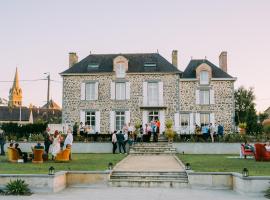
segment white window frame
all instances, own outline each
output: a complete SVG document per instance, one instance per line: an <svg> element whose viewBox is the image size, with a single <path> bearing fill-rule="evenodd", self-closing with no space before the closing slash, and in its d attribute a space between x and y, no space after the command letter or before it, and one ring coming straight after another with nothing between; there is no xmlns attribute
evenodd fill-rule
<svg viewBox="0 0 270 200"><path fill-rule="evenodd" d="M201 105L209 105L210 103L210 90L206 90L206 89L204 90L200 90L199 93L199 101Z"/></svg>
<svg viewBox="0 0 270 200"><path fill-rule="evenodd" d="M126 74L126 72L125 65L121 63L119 63L118 65L117 63L116 70L116 77L119 78L125 78Z"/></svg>
<svg viewBox="0 0 270 200"><path fill-rule="evenodd" d="M96 99L95 94L96 96L96 90L95 92L96 88L96 83L94 82L86 82L85 85L85 100L94 100ZM91 91L92 90L94 91Z"/></svg>
<svg viewBox="0 0 270 200"><path fill-rule="evenodd" d="M200 72L200 84L203 85L208 85L209 83L209 72L205 70L204 70Z"/></svg>
<svg viewBox="0 0 270 200"><path fill-rule="evenodd" d="M125 111L115 111L115 117L114 121L115 125L115 130L122 130L124 123L125 125L125 120L126 116L125 115ZM117 119L118 118L120 119Z"/></svg>
<svg viewBox="0 0 270 200"><path fill-rule="evenodd" d="M159 83L157 82L148 82L147 87L147 102L149 106L158 106L159 104ZM153 92L155 92L154 89L156 89L156 93ZM152 87L154 86L157 88ZM154 99L155 98L157 99Z"/></svg>
<svg viewBox="0 0 270 200"><path fill-rule="evenodd" d="M115 82L115 99L118 100L126 100L126 92L127 94L126 89L126 82ZM119 86L122 85L121 87Z"/></svg>
<svg viewBox="0 0 270 200"><path fill-rule="evenodd" d="M149 111L148 114L148 123L152 121L153 119L154 116L154 120L160 119L159 118L159 111L155 110L151 111Z"/></svg>
<svg viewBox="0 0 270 200"><path fill-rule="evenodd" d="M203 126L209 125L211 123L210 120L210 113L200 113L200 124L201 128ZM207 117L208 115L208 123L205 123L207 120L206 121Z"/></svg>
<svg viewBox="0 0 270 200"><path fill-rule="evenodd" d="M180 125L182 128L186 128L185 129L190 127L190 114L188 113L180 113ZM185 121L187 120L187 125L183 124L182 122L187 116L187 119Z"/></svg>
<svg viewBox="0 0 270 200"><path fill-rule="evenodd" d="M91 126L92 130L93 133L96 129L96 122L97 124L96 117L96 112L94 111L85 111L85 126L86 124ZM87 123L90 122L90 124ZM89 117L89 121L88 119ZM93 122L95 123L92 123Z"/></svg>

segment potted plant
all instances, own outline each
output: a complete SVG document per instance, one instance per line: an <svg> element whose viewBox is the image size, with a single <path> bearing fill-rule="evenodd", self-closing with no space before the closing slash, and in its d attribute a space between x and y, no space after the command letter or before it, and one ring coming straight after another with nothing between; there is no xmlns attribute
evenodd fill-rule
<svg viewBox="0 0 270 200"><path fill-rule="evenodd" d="M247 125L244 121L243 123L239 123L239 130L240 134L245 134L246 133L246 129Z"/></svg>
<svg viewBox="0 0 270 200"><path fill-rule="evenodd" d="M173 124L173 121L171 119L167 119L169 120L166 120L165 124L166 128L165 130L165 134L168 139L168 142L171 142L169 143L173 142L173 139L175 135L175 133L172 128Z"/></svg>

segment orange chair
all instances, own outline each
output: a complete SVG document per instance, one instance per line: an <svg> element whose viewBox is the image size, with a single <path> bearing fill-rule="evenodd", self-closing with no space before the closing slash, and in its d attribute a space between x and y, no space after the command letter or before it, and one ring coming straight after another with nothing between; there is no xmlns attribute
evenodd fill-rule
<svg viewBox="0 0 270 200"><path fill-rule="evenodd" d="M8 159L10 162L14 162L14 163L19 161L17 160L21 158L20 157L18 151L14 148L10 147L8 147Z"/></svg>
<svg viewBox="0 0 270 200"><path fill-rule="evenodd" d="M56 161L61 162L69 162L70 158L71 151L71 147L69 145L66 149L60 152L56 155L55 161L58 162Z"/></svg>
<svg viewBox="0 0 270 200"><path fill-rule="evenodd" d="M34 158L32 161L32 163L43 163L43 157L44 149L35 149L33 150Z"/></svg>
<svg viewBox="0 0 270 200"><path fill-rule="evenodd" d="M256 143L255 146L256 151L255 152L255 157L256 161L270 161L270 152L266 151L265 146L265 144Z"/></svg>
<svg viewBox="0 0 270 200"><path fill-rule="evenodd" d="M244 144L241 144L241 152L245 159L246 159L246 156L254 156L254 152L250 149L246 149L244 148Z"/></svg>

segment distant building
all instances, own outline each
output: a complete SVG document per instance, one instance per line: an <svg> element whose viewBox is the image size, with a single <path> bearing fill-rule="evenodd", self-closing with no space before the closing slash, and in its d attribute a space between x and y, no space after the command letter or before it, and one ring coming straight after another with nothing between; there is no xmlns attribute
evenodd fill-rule
<svg viewBox="0 0 270 200"><path fill-rule="evenodd" d="M268 114L268 118L270 118L270 106L269 108L264 111L264 112Z"/></svg>
<svg viewBox="0 0 270 200"><path fill-rule="evenodd" d="M49 102L50 103L47 103L40 108L44 109L50 109L57 110L61 110L61 107L55 102L51 99Z"/></svg>
<svg viewBox="0 0 270 200"><path fill-rule="evenodd" d="M10 88L9 97L9 101L8 103L9 107L17 107L22 106L22 90L19 85L18 69L16 67L16 69L13 85L11 89Z"/></svg>
<svg viewBox="0 0 270 200"><path fill-rule="evenodd" d="M4 99L5 98L0 98L0 106L8 106L8 100Z"/></svg>

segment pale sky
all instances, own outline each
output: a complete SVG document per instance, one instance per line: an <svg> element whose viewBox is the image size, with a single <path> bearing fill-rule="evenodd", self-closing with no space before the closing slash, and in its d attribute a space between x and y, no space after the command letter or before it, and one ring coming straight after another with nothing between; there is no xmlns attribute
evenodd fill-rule
<svg viewBox="0 0 270 200"><path fill-rule="evenodd" d="M257 111L263 111L270 106L269 78L270 68L270 1L266 0L255 1L251 0L185 0L115 0L111 1L99 0L48 0L44 1L28 0L7 0L0 3L0 97L7 98L13 82L2 82L13 80L16 66L19 70L19 79L24 80L33 80L45 78L44 72L50 72L52 79L60 82L51 82L51 96L58 104L62 105L62 80L59 73L68 68L68 53L72 51L77 52L80 60L87 56L89 52L96 53L134 53L153 52L157 51L171 62L171 50L178 49L179 69L183 71L191 58L206 58L215 64L218 64L218 54L224 50L228 51L228 73L238 78L235 87L242 85L246 87L254 87L256 96ZM27 106L31 103L38 106L45 104L47 91L47 81L20 82L23 92L23 104Z"/></svg>

